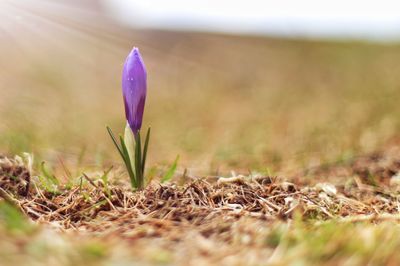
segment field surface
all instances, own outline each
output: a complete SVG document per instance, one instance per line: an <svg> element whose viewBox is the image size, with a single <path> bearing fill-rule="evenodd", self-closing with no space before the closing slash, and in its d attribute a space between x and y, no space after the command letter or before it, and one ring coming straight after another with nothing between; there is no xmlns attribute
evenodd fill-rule
<svg viewBox="0 0 400 266"><path fill-rule="evenodd" d="M400 45L356 42L297 40L177 32L143 31L109 28L83 28L60 35L56 25L49 25L45 35L25 36L31 41L14 43L10 37L0 40L0 120L0 265L358 265L398 265L400 261L400 211L400 104ZM153 134L149 152L148 185L143 191L132 192L127 175L106 133L105 125L109 125L117 132L122 132L125 124L120 85L122 63L133 45L140 48L148 70L149 86L144 121L146 127L151 125ZM160 183L160 179L179 154L178 168L169 182Z"/></svg>

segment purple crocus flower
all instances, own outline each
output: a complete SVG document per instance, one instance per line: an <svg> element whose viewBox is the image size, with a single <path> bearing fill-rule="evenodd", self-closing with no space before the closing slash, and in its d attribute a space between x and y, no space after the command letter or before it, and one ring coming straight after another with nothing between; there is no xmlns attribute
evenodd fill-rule
<svg viewBox="0 0 400 266"><path fill-rule="evenodd" d="M146 69L138 48L134 47L128 56L125 62L123 70L122 81L122 89L125 108L125 112L127 121L134 135L136 136L142 125L142 121L144 110L147 88L147 76Z"/></svg>

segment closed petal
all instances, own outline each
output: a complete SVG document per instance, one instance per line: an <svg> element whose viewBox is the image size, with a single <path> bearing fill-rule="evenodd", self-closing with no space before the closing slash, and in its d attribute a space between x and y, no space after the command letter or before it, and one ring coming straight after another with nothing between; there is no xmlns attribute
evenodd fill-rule
<svg viewBox="0 0 400 266"><path fill-rule="evenodd" d="M128 56L125 62L123 71L122 80L122 87L125 109L126 118L130 127L135 135L139 129L140 130L142 123L147 90L147 74L144 63L140 54L139 49L135 47Z"/></svg>

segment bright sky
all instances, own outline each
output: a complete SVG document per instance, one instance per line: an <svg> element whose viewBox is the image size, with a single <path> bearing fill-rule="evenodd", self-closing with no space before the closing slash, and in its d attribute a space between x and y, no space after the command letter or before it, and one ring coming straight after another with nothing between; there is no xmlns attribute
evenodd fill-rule
<svg viewBox="0 0 400 266"><path fill-rule="evenodd" d="M363 38L400 38L400 0L394 0L270 0L103 0L110 9L115 18L126 24L138 27L169 29L212 31L239 33L291 35L316 36L333 36Z"/></svg>

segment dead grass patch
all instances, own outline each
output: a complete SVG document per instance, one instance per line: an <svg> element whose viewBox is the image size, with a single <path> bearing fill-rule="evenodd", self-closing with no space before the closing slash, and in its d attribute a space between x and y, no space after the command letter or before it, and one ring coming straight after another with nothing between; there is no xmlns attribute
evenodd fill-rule
<svg viewBox="0 0 400 266"><path fill-rule="evenodd" d="M127 185L113 185L96 176L83 176L79 184L74 186L60 186L55 190L49 191L40 186L39 180L29 175L29 170L18 160L3 159L8 165L1 168L1 197L21 210L26 216L40 224L45 224L64 232L69 232L79 239L90 238L79 244L73 244L59 235L70 248L75 245L83 255L79 259L86 262L87 253L102 254L102 258L116 252L119 258L123 252L132 259L152 264L172 262L183 265L224 265L257 265L261 260L272 264L299 258L306 253L310 255L305 262L331 261L336 264L341 259L349 259L358 240L345 237L338 239L336 229L348 233L355 229L363 233L362 228L352 228L345 225L365 222L384 225L386 221L396 222L400 221L397 187L391 182L372 185L354 171L346 184L335 185L328 183L301 185L266 176L221 178L215 181L200 178L181 185L152 183L142 191L132 192ZM374 249L368 245L360 247L360 264L370 261L362 256L365 249L371 249L371 259L376 258L380 261L389 261L394 258L389 251L381 255L374 255ZM378 238L386 229L370 229L372 240L379 244ZM91 243L93 237L99 237L109 248ZM336 238L339 242L333 242L330 249L323 240ZM26 173L17 178L9 172ZM355 162L347 169L354 169L359 163ZM132 252L129 248L140 249L140 253ZM20 192L28 185L28 194ZM314 250L306 250L307 245L314 246ZM315 227L316 233L311 232L309 227ZM16 171L10 164L15 164ZM395 247L397 242L392 238ZM344 257L337 258L338 254Z"/></svg>
<svg viewBox="0 0 400 266"><path fill-rule="evenodd" d="M244 216L267 221L292 219L295 213L305 220L316 220L339 219L362 215L373 220L379 220L379 216L397 214L399 210L398 195L388 187L374 187L364 181L363 175L354 177L354 181L338 187L328 183L321 183L311 186L301 186L270 177L249 177L241 176L230 178L221 178L215 183L200 178L183 185L151 183L145 190L133 192L126 186L114 186L94 177L85 176L86 182L71 188L59 188L57 193L44 190L35 182L30 186L29 193L26 193L30 178L28 170L18 161L4 158L1 175L3 197L18 205L23 212L33 220L44 223L56 224L63 229L82 229L94 232L117 232L123 235L132 235L132 229L138 229L135 238L141 235L161 236L171 228L186 226L204 226L204 229L199 229L205 236L229 229L229 221L236 220ZM227 229L223 226L212 232L210 226L217 220L220 225L227 221ZM355 162L352 169L356 172L360 164ZM153 228L146 233L142 229L149 225Z"/></svg>

